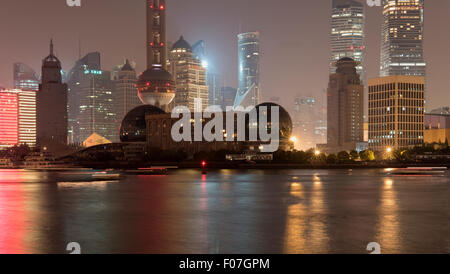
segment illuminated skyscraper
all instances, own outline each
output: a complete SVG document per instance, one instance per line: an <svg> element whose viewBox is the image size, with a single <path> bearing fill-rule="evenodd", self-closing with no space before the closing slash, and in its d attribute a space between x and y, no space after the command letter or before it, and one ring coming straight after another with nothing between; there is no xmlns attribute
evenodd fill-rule
<svg viewBox="0 0 450 274"><path fill-rule="evenodd" d="M422 144L424 141L424 104L425 84L424 77L420 76L407 76L396 75L391 76L369 79L369 147L374 150L380 151L384 151L389 147L393 149L413 146Z"/></svg>
<svg viewBox="0 0 450 274"><path fill-rule="evenodd" d="M364 44L364 7L362 3L354 0L332 0L331 37L330 36L331 47L330 74L335 72L336 68L333 64L342 58L347 57L359 62L357 68L357 72L360 76L362 81L365 81L364 60L365 49Z"/></svg>
<svg viewBox="0 0 450 274"><path fill-rule="evenodd" d="M147 38L147 70L142 73L139 77L137 83L138 96L144 104L150 104L168 111L168 106L175 97L175 91L174 82L172 76L166 69L167 61L166 28L166 0L146 0Z"/></svg>
<svg viewBox="0 0 450 274"><path fill-rule="evenodd" d="M195 108L194 99L202 99L202 109L205 109L209 104L209 91L206 82L206 68L201 65L201 60L194 57L191 47L187 41L181 36L179 40L174 44L170 52L169 63L169 70L174 78L176 87L175 106L186 106L193 112Z"/></svg>
<svg viewBox="0 0 450 274"><path fill-rule="evenodd" d="M39 77L35 71L32 68L25 64L21 63L15 63L13 66L14 70L13 74L14 82L14 88L17 89L27 90L38 91L39 89Z"/></svg>
<svg viewBox="0 0 450 274"><path fill-rule="evenodd" d="M259 63L260 59L259 32L250 32L248 33L243 33L238 35L238 51L239 65L238 69L239 73L239 86L235 101L234 107L242 106L245 107L259 105L261 96L260 91L259 75L260 73L260 65Z"/></svg>
<svg viewBox="0 0 450 274"><path fill-rule="evenodd" d="M126 62L117 73L117 75L114 79L114 87L115 107L117 124L120 125L122 121L126 114L134 108L142 104L136 92L136 84L137 78L136 73L132 66L127 59Z"/></svg>
<svg viewBox="0 0 450 274"><path fill-rule="evenodd" d="M11 90L0 90L0 147L7 147L22 144L26 144L30 146L36 146L36 91L25 91L17 89L13 89Z"/></svg>
<svg viewBox="0 0 450 274"><path fill-rule="evenodd" d="M383 14L382 33L381 58L380 63L380 76L402 75L419 76L425 76L426 70L426 65L423 54L423 34L424 12L424 0L384 0Z"/></svg>
<svg viewBox="0 0 450 274"><path fill-rule="evenodd" d="M37 143L41 146L51 148L58 144L67 144L68 113L67 112L67 85L62 83L61 64L58 58L54 55L53 48L53 42L50 43L50 55L45 58L42 63L42 81L37 94Z"/></svg>
<svg viewBox="0 0 450 274"><path fill-rule="evenodd" d="M68 84L69 88L69 139L70 143L82 143L90 136L95 133L111 141L118 140L118 130L115 122L114 99L112 92L113 84L111 78L110 72L101 70L100 59L100 52L89 53L89 54L77 61L75 67L70 71Z"/></svg>

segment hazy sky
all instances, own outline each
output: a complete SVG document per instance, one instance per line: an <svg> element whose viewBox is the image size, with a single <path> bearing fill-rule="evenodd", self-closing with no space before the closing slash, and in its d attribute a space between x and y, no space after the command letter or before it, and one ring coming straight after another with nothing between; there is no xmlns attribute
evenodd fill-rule
<svg viewBox="0 0 450 274"><path fill-rule="evenodd" d="M328 75L329 43L331 0L168 0L168 41L176 41L181 34L192 44L201 39L206 41L210 64L225 76L227 85L237 87L237 40L236 35L240 32L257 30L261 32L261 78L263 98L279 96L283 105L290 108L296 94L310 95L319 94L327 87ZM82 0L82 8L66 7L66 0L0 0L0 35L1 39L0 62L0 85L12 87L12 66L14 62L23 62L30 65L40 74L41 61L48 53L49 38L54 38L56 53L61 60L64 70L69 70L78 58L78 40L81 39L83 55L94 50L102 53L102 69L111 70L114 65L121 64L125 57L137 61L139 72L145 69L145 0ZM425 55L428 66L427 76L428 90L428 109L450 105L450 98L448 84L450 57L450 0L427 0L425 6ZM378 76L380 43L381 7L366 7L366 41L367 55L366 64L368 77Z"/></svg>

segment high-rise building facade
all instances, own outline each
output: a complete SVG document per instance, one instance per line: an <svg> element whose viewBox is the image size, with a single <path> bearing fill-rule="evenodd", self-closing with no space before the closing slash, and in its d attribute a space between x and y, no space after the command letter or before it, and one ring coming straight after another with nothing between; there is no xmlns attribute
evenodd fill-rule
<svg viewBox="0 0 450 274"><path fill-rule="evenodd" d="M0 90L0 147L8 147L23 144L34 147L36 144L36 91L27 91L16 89L9 90Z"/></svg>
<svg viewBox="0 0 450 274"><path fill-rule="evenodd" d="M348 57L358 62L357 68L357 72L360 76L362 81L365 81L364 54L365 56L364 35L364 22L365 18L364 13L364 7L362 3L354 0L333 0L332 3L331 30L331 38L330 36L331 50L330 74L334 73L336 69L333 64L342 58Z"/></svg>
<svg viewBox="0 0 450 274"><path fill-rule="evenodd" d="M306 150L313 148L318 144L325 142L326 136L326 129L322 106L316 97L311 95L307 96L299 96L294 97L294 111L292 112L293 126L293 135L297 138L298 142L295 144L297 149Z"/></svg>
<svg viewBox="0 0 450 274"><path fill-rule="evenodd" d="M424 0L384 0L383 5L382 39L380 67L380 76L404 75L417 76L425 76L426 70L426 64L424 60L423 49L424 15Z"/></svg>
<svg viewBox="0 0 450 274"><path fill-rule="evenodd" d="M176 93L174 101L174 106L186 106L193 112L195 108L195 99L202 99L202 109L205 109L209 104L209 90L206 81L206 68L201 65L201 61L199 59L195 58L191 47L187 41L181 36L179 40L174 44L170 52L169 62L169 70L174 78L176 87Z"/></svg>
<svg viewBox="0 0 450 274"><path fill-rule="evenodd" d="M35 71L32 68L25 64L21 63L15 63L13 66L14 89L30 90L34 91L38 91L39 89L39 77Z"/></svg>
<svg viewBox="0 0 450 274"><path fill-rule="evenodd" d="M404 76L396 75L391 76L369 79L369 147L374 150L379 151L384 151L388 148L394 149L399 148L403 148L422 144L424 140L424 106L425 82L424 77L418 76Z"/></svg>
<svg viewBox="0 0 450 274"><path fill-rule="evenodd" d="M50 43L50 55L45 58L42 63L42 81L39 87L39 91L37 94L37 106L36 110L37 120L37 142L39 146L52 147L58 144L63 145L67 144L68 140L67 135L68 130L67 95L67 85L62 82L61 68L61 64L58 58L54 55L53 48L53 42Z"/></svg>
<svg viewBox="0 0 450 274"><path fill-rule="evenodd" d="M113 142L118 139L118 131L115 122L115 116L113 88L110 72L101 70L100 57L100 53L94 52L87 55L78 61L72 70L70 71L68 84L69 88L69 101L68 105L69 109L69 139L70 143L74 143L81 144L90 136L95 133Z"/></svg>
<svg viewBox="0 0 450 274"><path fill-rule="evenodd" d="M217 73L213 73L209 71L207 73L207 84L209 88L209 104L212 105L221 105L221 89L223 88L224 84L224 83L223 79L221 75ZM233 100L233 106L234 104L234 98Z"/></svg>
<svg viewBox="0 0 450 274"><path fill-rule="evenodd" d="M117 125L120 125L122 121L126 114L134 108L142 104L137 94L136 89L136 83L137 79L136 72L128 60L126 62L117 73L117 75L114 79L114 85L115 109Z"/></svg>
<svg viewBox="0 0 450 274"><path fill-rule="evenodd" d="M234 107L242 106L245 107L258 105L261 100L259 76L260 74L260 49L259 40L260 36L259 32L249 32L247 33L242 33L238 35L238 69L239 75L238 79L239 83L238 92L236 97Z"/></svg>
<svg viewBox="0 0 450 274"><path fill-rule="evenodd" d="M327 119L327 146L331 151L350 150L356 149L356 143L363 142L364 110L364 87L361 83L360 76L357 72L356 68L359 63L345 56L336 63L336 73L330 75L328 90Z"/></svg>
<svg viewBox="0 0 450 274"><path fill-rule="evenodd" d="M222 110L226 111L227 107L233 107L234 105L235 98L237 93L237 89L236 88L228 87L221 87L218 92L217 95L217 101L215 105L219 105L220 106Z"/></svg>

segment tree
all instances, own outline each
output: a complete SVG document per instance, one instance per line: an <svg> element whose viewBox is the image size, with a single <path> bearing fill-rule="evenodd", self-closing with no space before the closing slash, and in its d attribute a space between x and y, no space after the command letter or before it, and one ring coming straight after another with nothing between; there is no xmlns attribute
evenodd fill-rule
<svg viewBox="0 0 450 274"><path fill-rule="evenodd" d="M395 160L402 162L407 162L411 160L411 158L410 154L408 150L406 150L398 149L394 151L393 156Z"/></svg>
<svg viewBox="0 0 450 274"><path fill-rule="evenodd" d="M350 155L349 153L345 151L342 151L338 153L337 157L340 162L348 162L350 159Z"/></svg>
<svg viewBox="0 0 450 274"><path fill-rule="evenodd" d="M355 161L359 160L360 157L359 156L358 152L356 150L352 150L350 153L350 156L353 161Z"/></svg>
<svg viewBox="0 0 450 274"><path fill-rule="evenodd" d="M337 163L338 159L338 157L334 154L329 154L327 157L326 162L329 164L333 164Z"/></svg>
<svg viewBox="0 0 450 274"><path fill-rule="evenodd" d="M362 161L374 161L375 159L375 155L373 151L369 150L365 150L365 151L360 152L359 156Z"/></svg>

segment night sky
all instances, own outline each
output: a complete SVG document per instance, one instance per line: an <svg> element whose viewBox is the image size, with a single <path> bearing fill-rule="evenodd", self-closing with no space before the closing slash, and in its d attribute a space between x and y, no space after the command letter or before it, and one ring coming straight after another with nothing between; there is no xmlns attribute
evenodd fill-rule
<svg viewBox="0 0 450 274"><path fill-rule="evenodd" d="M192 44L201 39L206 41L210 65L225 76L226 85L237 87L237 33L257 30L261 32L261 87L264 100L274 96L280 96L282 105L291 108L293 97L298 94L307 95L321 94L327 86L328 76L329 43L331 0L168 0L168 40L175 42L181 34ZM54 38L56 54L62 62L63 68L68 72L78 58L78 40L81 39L82 55L94 51L102 52L102 69L111 70L114 65L121 64L126 57L138 62L137 72L145 70L145 0L82 0L82 8L66 7L66 0L0 0L0 35L1 39L0 62L0 86L12 87L12 66L14 62L23 62L30 65L40 74L41 61L48 53L49 38ZM425 1L425 57L428 64L427 76L428 90L428 110L450 104L448 83L450 58L450 0ZM366 7L366 37L367 57L366 64L368 77L378 76L381 20L381 7Z"/></svg>

